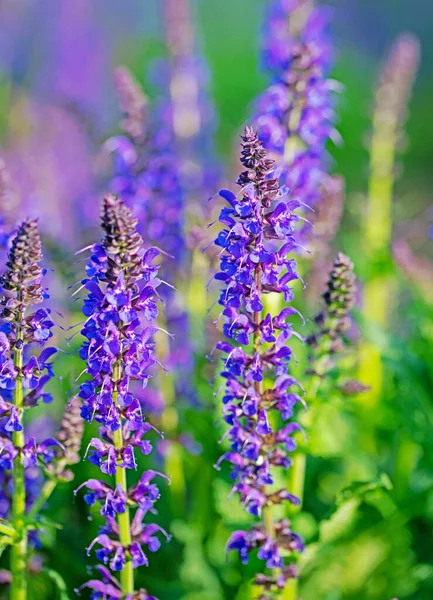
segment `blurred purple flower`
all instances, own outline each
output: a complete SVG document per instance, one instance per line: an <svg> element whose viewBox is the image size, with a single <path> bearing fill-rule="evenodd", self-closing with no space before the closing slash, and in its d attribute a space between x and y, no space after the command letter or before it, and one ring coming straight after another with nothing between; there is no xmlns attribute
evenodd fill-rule
<svg viewBox="0 0 433 600"><path fill-rule="evenodd" d="M263 56L263 61L272 78L270 86L257 100L254 123L264 147L272 154L280 168L279 179L282 186L287 186L291 194L307 206L312 207L320 200L323 192L322 186L327 181L327 162L326 145L329 139L338 139L335 124L333 93L338 87L328 76L332 62L332 51L326 28L331 14L325 6L315 7L310 0L271 0L266 23Z"/></svg>

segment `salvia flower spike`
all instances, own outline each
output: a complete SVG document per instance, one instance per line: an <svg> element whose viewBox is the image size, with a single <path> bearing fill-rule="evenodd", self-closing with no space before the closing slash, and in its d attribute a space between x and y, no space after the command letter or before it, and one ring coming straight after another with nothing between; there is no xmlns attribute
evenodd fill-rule
<svg viewBox="0 0 433 600"><path fill-rule="evenodd" d="M319 376L323 376L332 365L333 356L344 347L343 334L350 326L350 319L349 314L355 300L355 283L354 266L350 258L340 252L335 259L323 297L325 308L314 318L317 326L317 332L310 336L307 341L313 351L310 361Z"/></svg>
<svg viewBox="0 0 433 600"><path fill-rule="evenodd" d="M82 283L87 293L82 311L87 318L82 331L85 341L79 354L86 362L88 379L81 385L79 395L83 402L80 415L87 421L100 423L99 436L90 441L87 456L90 462L98 466L103 474L113 477L113 483L91 479L81 485L89 489L84 499L90 505L98 504L105 523L96 539L89 545L88 552L96 548L96 557L112 571L120 571L120 582L115 583L105 567L101 567L102 581L92 579L85 586L108 597L123 598L149 598L144 590L135 591L133 569L148 564L147 551L154 552L159 548L161 537L169 539L167 533L157 525L144 523L145 515L154 512L153 506L159 497L159 491L153 480L162 474L152 471L144 471L135 486L127 487L127 469L137 470L137 453L148 455L152 450L151 442L145 437L153 428L145 419L139 402L130 383L135 382L145 386L150 376L149 370L155 363L153 336L158 329L153 322L158 314L158 266L152 263L160 252L154 248L144 249L142 237L136 232L137 222L130 210L118 197L108 194L103 200L101 221L104 234L102 242L93 246L91 255L86 268L87 276ZM118 595L109 594L114 585ZM131 520L131 508L135 514Z"/></svg>
<svg viewBox="0 0 433 600"><path fill-rule="evenodd" d="M42 308L32 311L32 306L43 303L48 296L42 285L43 270L40 264L43 257L37 220L26 220L21 223L12 239L6 265L6 270L0 280L3 291L1 299L0 328L0 413L2 417L2 448L0 468L5 475L12 471L13 487L10 521L15 535L11 552L11 569L12 579L10 597L14 600L24 600L26 596L26 576L28 556L28 534L25 516L31 497L31 490L26 488L26 469L47 466L55 456L56 440L50 439L37 443L35 438L25 439L24 411L37 405L39 400L51 401L50 395L44 391L44 386L53 375L50 359L56 352L55 348L46 348L40 352L35 352L34 348L42 348L52 336L51 330L54 325L48 308Z"/></svg>
<svg viewBox="0 0 433 600"><path fill-rule="evenodd" d="M327 7L315 7L312 0L271 0L269 7L264 39L263 60L265 67L271 76L271 84L258 99L254 121L259 137L267 150L271 152L281 170L280 183L288 187L292 195L301 199L304 204L311 207L321 200L323 183L328 179L326 145L329 139L338 140L338 134L335 129L334 93L337 88L336 83L328 78L332 62L332 48L326 31L330 16Z"/></svg>
<svg viewBox="0 0 433 600"><path fill-rule="evenodd" d="M297 311L287 305L277 316L265 311L265 296L270 293L282 294L286 303L293 300L291 283L299 278L295 261L290 255L296 247L294 231L299 218L294 212L299 206L298 201L282 197L277 180L273 176L275 164L267 154L253 129L247 127L242 138L241 162L245 168L236 181L241 188L239 195L221 189L220 194L230 205L221 210L219 221L225 226L214 242L221 248L220 269L215 278L223 283L219 303L223 306L224 333L228 341L219 342L216 347L224 353L222 376L226 381L223 402L224 419L230 427L228 437L232 448L221 458L233 464L234 492L238 492L243 507L261 520L251 531L235 531L228 543L228 550L237 549L243 562L248 562L249 554L255 550L270 572L257 575L255 583L263 588L263 598L273 598L276 591L285 587L286 581L297 576L292 553L303 550L303 542L292 530L288 520L273 520L272 507L286 501L297 505L298 499L287 491L274 486L274 471L289 469L292 461L289 455L295 448L294 433L301 428L292 418L294 407L302 399L296 392L297 381L287 373L292 352L288 344L293 332L289 319Z"/></svg>

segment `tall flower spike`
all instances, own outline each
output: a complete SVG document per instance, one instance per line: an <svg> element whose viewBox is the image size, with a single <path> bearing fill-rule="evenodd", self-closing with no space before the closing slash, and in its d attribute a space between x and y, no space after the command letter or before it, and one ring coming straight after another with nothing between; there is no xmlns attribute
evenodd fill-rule
<svg viewBox="0 0 433 600"><path fill-rule="evenodd" d="M381 252L388 248L392 230L392 224L390 215L394 180L395 155L398 148L399 141L403 134L403 127L420 57L420 47L418 39L410 34L403 34L397 38L386 58L379 77L379 81L376 93L376 103L373 116L373 130L371 140L369 194L366 214L363 225L366 244L368 253Z"/></svg>
<svg viewBox="0 0 433 600"><path fill-rule="evenodd" d="M44 392L44 386L53 375L50 359L56 351L53 347L35 353L34 348L42 348L52 335L51 329L54 325L48 308L40 308L34 312L29 312L32 306L43 302L48 296L42 286L43 270L39 264L42 259L42 250L37 221L27 220L20 224L12 241L8 255L7 268L0 280L4 293L0 301L0 413L2 421L2 449L0 467L5 482L11 470L13 482L12 512L9 518L16 535L11 552L11 565L12 579L10 597L14 600L26 598L26 577L28 554L28 534L25 516L31 495L31 489L26 489L26 470L37 467L46 468L54 457L54 448L57 444L56 440L48 439L38 444L33 436L26 442L24 435L24 411L37 405L39 400L51 401L50 395Z"/></svg>
<svg viewBox="0 0 433 600"><path fill-rule="evenodd" d="M355 278L352 261L344 253L339 253L334 262L324 296L325 309L316 316L315 322L319 330L307 339L314 355L311 361L318 375L322 376L332 365L332 356L345 346L341 335L350 327L349 312L354 305L355 289Z"/></svg>
<svg viewBox="0 0 433 600"><path fill-rule="evenodd" d="M120 583L116 581L117 598L148 598L144 590L135 591L133 569L149 563L144 549L155 552L160 545L159 536L168 537L162 528L154 524L145 524L143 520L159 497L159 491L153 480L159 473L152 471L143 471L137 484L127 489L127 469L137 470L137 451L147 456L152 450L151 442L145 437L153 428L144 418L140 404L131 386L132 382L140 382L144 388L150 377L149 368L155 364L153 336L158 329L153 322L158 314L158 266L152 264L160 252L154 248L145 250L141 236L136 232L137 222L130 210L118 197L109 194L103 199L101 220L104 237L101 244L94 245L86 268L87 276L82 282L87 294L84 301L83 312L87 318L82 331L85 341L80 352L81 358L86 361L88 379L81 385L79 395L83 401L81 416L89 422L96 420L101 426L98 437L89 441L88 460L99 467L101 472L114 478L113 485L92 478L81 485L89 489L84 500L90 505L98 504L105 523L97 537L88 548L89 552L96 545L96 557L113 571L120 571ZM114 589L111 575L103 575L106 570L102 573L103 581L91 581L84 585L98 592L108 594L108 588ZM131 521L131 508L135 513Z"/></svg>
<svg viewBox="0 0 433 600"><path fill-rule="evenodd" d="M299 201L282 198L277 181L273 176L275 164L268 156L253 129L247 127L242 138L241 162L245 168L236 182L242 187L238 196L228 190L221 190L220 195L230 204L220 212L220 221L225 227L214 241L221 248L220 269L215 278L224 284L219 301L223 308L224 334L229 339L216 345L226 355L221 376L226 380L224 399L224 418L230 427L228 436L232 449L221 458L233 464L234 492L238 492L242 504L250 513L263 520L249 532L235 531L228 543L228 550L237 549L243 562L247 562L250 552L255 550L271 573L256 576L255 583L263 588L262 598L273 598L276 591L284 588L287 580L297 576L292 554L303 549L302 540L292 531L288 520L273 520L271 507L286 501L297 504L299 500L285 489L274 488L274 471L289 469L292 461L288 454L296 448L293 434L301 428L292 419L294 407L300 399L293 389L298 383L286 373L292 355L288 342L294 332L288 319L298 311L287 306L276 316L265 311L265 295L271 293L282 294L286 302L292 302L293 294L290 284L298 278L295 261L290 256L296 246L294 231L299 218L293 211L299 207Z"/></svg>
<svg viewBox="0 0 433 600"><path fill-rule="evenodd" d="M328 79L332 58L331 46L326 33L329 16L328 10L324 7L315 7L312 0L271 0L266 24L263 60L272 77L271 86L258 98L254 120L259 136L267 150L271 152L281 170L280 183L289 188L291 194L299 198L305 205L313 206L321 199L323 183L327 180L327 157L325 147L328 140L337 137L333 104L333 92L337 84Z"/></svg>
<svg viewBox="0 0 433 600"><path fill-rule="evenodd" d="M365 321L373 324L376 329L383 330L387 327L394 297L389 278L383 272L383 260L388 261L393 229L393 204L396 180L396 158L401 139L404 135L403 127L410 97L420 57L420 41L412 34L402 34L396 39L384 62L379 79L373 116L370 146L370 171L367 202L361 222L361 236L364 254L375 267L370 270L370 279L364 284L362 303L362 315ZM381 350L373 340L365 340L360 344L358 378L371 387L363 399L364 407L371 409L372 415L382 396L383 383L385 378ZM374 422L368 417L368 427Z"/></svg>
<svg viewBox="0 0 433 600"><path fill-rule="evenodd" d="M136 143L142 143L145 135L145 126L148 109L148 100L140 87L136 81L132 76L129 70L124 67L117 67L114 72L114 81L119 101L120 108L123 113L123 119L121 125L124 132Z"/></svg>

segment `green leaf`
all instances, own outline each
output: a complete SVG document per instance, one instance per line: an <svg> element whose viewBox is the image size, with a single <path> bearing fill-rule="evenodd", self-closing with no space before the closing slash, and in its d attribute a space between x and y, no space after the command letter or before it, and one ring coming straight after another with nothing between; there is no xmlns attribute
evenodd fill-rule
<svg viewBox="0 0 433 600"><path fill-rule="evenodd" d="M2 519L0 519L0 534L4 534L3 535L8 538L12 538L15 537L16 533L14 528L10 525L10 523Z"/></svg>
<svg viewBox="0 0 433 600"><path fill-rule="evenodd" d="M381 490L384 491L391 491L393 488L390 478L385 474L381 474L378 480L370 482L354 482L342 490L337 497L337 505L339 505L351 498L357 498L365 502L366 497L369 493Z"/></svg>

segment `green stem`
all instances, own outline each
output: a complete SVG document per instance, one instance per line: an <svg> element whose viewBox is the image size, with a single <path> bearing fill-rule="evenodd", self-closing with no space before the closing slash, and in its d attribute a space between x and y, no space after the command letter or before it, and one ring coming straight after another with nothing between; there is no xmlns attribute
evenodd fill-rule
<svg viewBox="0 0 433 600"><path fill-rule="evenodd" d="M10 594L11 600L26 600L27 592L26 572L27 568L27 534L25 520L26 497L22 448L25 444L24 435L24 427L22 430L13 432L13 443L19 452L15 458L13 464L13 481L12 516L12 525L16 532L17 540L12 546L11 555L11 570L12 578ZM21 424L23 420L23 396L22 377L23 355L22 349L15 348L14 355L14 365L18 373L16 380L16 386L14 392L14 403L18 411L19 417ZM22 333L18 330L17 337L17 341L22 340Z"/></svg>
<svg viewBox="0 0 433 600"><path fill-rule="evenodd" d="M366 212L365 216L361 223L364 254L370 262L379 261L389 255L393 223L392 204L395 180L394 168L399 124L398 115L378 105L373 117L373 132L370 151L370 171ZM361 382L371 387L362 396L363 411L367 416L370 423L380 401L383 386L384 370L381 350L376 343L363 341L360 347L358 376ZM392 304L393 295L392 276L375 275L367 281L364 287L362 310L364 321L373 324L375 328L386 329ZM370 431L367 437L372 452L377 451L374 437Z"/></svg>
<svg viewBox="0 0 433 600"><path fill-rule="evenodd" d="M126 548L130 546L132 542L130 528L130 517L128 505L126 505L125 512L117 514L117 521L119 529L119 540L122 546ZM132 561L128 559L120 574L120 578L122 590L125 595L134 593L134 577ZM120 487L126 496L128 491L126 473L126 469L117 466L116 469L115 481L116 487ZM117 383L120 379L120 365L115 365L113 372L113 378L115 382L115 388L113 392L113 400L117 406L118 394ZM123 448L123 441L122 426L112 434L115 448L119 450Z"/></svg>
<svg viewBox="0 0 433 600"><path fill-rule="evenodd" d="M276 535L272 512L272 507L269 505L265 505L262 511L265 530L267 534L271 539L275 540ZM258 353L260 346L260 325L262 318L262 311L253 313L253 318L254 322L257 327L254 333L254 350ZM255 281L257 289L261 294L261 268L259 264L255 269ZM257 394L261 397L263 394L263 381L253 383ZM273 569L274 576L277 580L279 574L278 569ZM267 489L264 485L262 489L263 494L267 495Z"/></svg>
<svg viewBox="0 0 433 600"><path fill-rule="evenodd" d="M302 509L304 495L306 467L307 463L307 456L305 450L299 448L294 457L294 461L289 476L289 491L300 499L300 505L292 508L292 514L294 514ZM299 588L299 579L293 579L288 581L281 595L281 600L297 600ZM321 381L321 377L317 374L312 377L305 399L307 404L311 409L311 404L316 397L320 387ZM309 412L304 419L304 425L308 428L311 423L311 412Z"/></svg>

